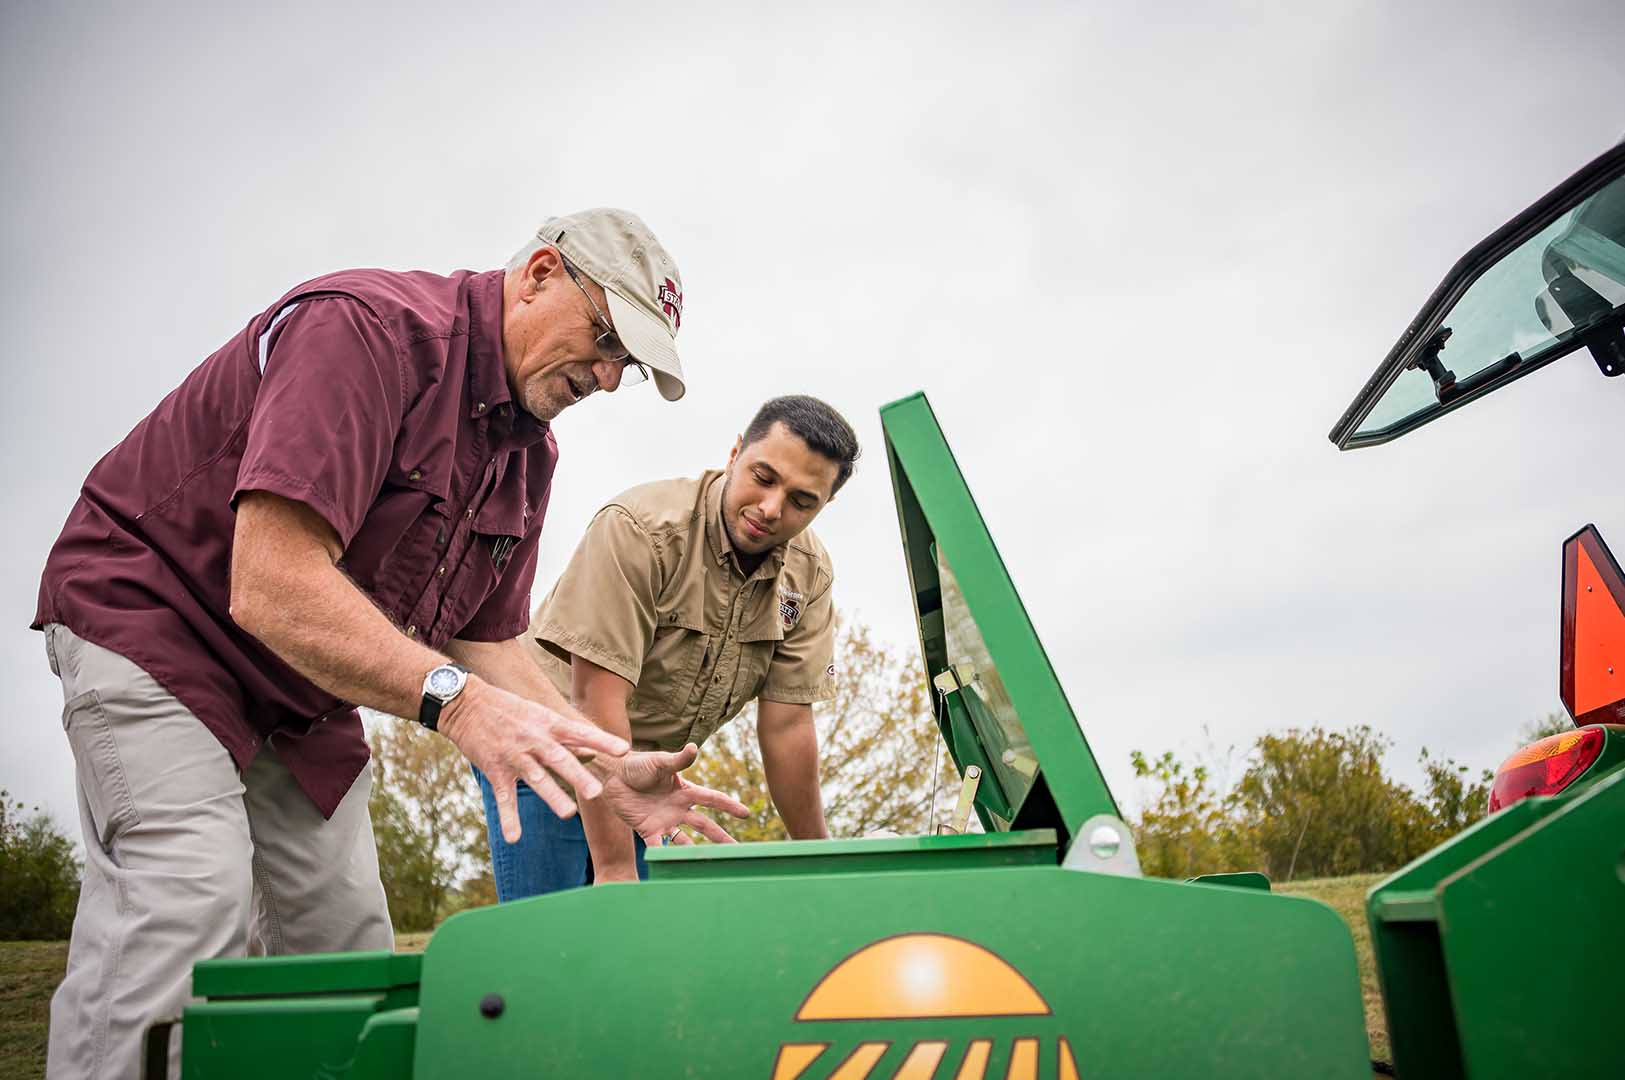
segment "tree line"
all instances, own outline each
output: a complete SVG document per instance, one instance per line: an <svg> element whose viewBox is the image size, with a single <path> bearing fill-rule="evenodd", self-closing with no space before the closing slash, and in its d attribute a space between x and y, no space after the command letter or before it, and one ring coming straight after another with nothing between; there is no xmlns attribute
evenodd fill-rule
<svg viewBox="0 0 1625 1080"><path fill-rule="evenodd" d="M1151 790L1138 816L1131 823L1143 872L1152 876L1179 878L1219 872L1261 871L1275 881L1393 871L1486 816L1492 772L1472 773L1468 766L1421 751L1422 787L1417 791L1387 776L1383 761L1393 742L1363 724L1342 732L1316 726L1260 736L1244 758L1245 768L1237 782L1222 790L1209 765L1180 761L1171 750L1154 759L1137 750L1131 755L1135 773ZM1517 746L1574 726L1565 716L1551 714L1522 728Z"/></svg>

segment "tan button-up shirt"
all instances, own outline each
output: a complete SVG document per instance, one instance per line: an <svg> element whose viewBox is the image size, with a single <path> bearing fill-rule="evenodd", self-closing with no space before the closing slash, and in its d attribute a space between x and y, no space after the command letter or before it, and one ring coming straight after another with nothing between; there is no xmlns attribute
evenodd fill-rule
<svg viewBox="0 0 1625 1080"><path fill-rule="evenodd" d="M788 703L809 703L833 697L833 569L826 550L810 530L774 549L748 577L740 568L720 518L723 474L711 470L699 476L643 484L624 493L598 511L555 587L541 603L522 641L565 696L571 693L570 656L579 655L635 684L627 708L634 744L641 748L678 749L690 740L700 744L756 697Z"/></svg>

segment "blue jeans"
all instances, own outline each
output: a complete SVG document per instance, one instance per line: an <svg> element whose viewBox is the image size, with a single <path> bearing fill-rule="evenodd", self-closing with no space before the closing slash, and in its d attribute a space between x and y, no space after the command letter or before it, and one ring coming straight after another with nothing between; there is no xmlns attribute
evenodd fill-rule
<svg viewBox="0 0 1625 1080"><path fill-rule="evenodd" d="M522 832L519 842L510 844L503 839L493 788L480 770L470 765L481 790L493 864L493 877L499 902L504 902L591 884L594 879L591 857L579 815L561 820L529 786L520 780L517 786L517 806ZM634 834L637 873L640 879L648 879L643 840Z"/></svg>

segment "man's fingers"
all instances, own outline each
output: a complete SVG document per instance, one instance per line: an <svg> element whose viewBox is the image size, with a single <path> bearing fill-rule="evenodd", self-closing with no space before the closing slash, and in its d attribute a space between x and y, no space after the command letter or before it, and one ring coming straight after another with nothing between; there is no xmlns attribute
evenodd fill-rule
<svg viewBox="0 0 1625 1080"><path fill-rule="evenodd" d="M576 806L573 800L562 790L545 769L537 767L525 777L526 782L536 794L540 796L559 818L568 819L576 813Z"/></svg>
<svg viewBox="0 0 1625 1080"><path fill-rule="evenodd" d="M515 781L511 778L504 782L499 782L492 778L492 784L497 806L502 836L507 844L516 844L521 837L521 827L516 805Z"/></svg>
<svg viewBox="0 0 1625 1080"><path fill-rule="evenodd" d="M554 743L536 756L541 763L573 788L578 798L585 799L595 798L602 792L602 784L571 752L559 743Z"/></svg>
<svg viewBox="0 0 1625 1080"><path fill-rule="evenodd" d="M695 829L712 841L719 843L734 843L738 842L718 824L707 816L696 811L691 811L685 816L684 823L690 827Z"/></svg>
<svg viewBox="0 0 1625 1080"><path fill-rule="evenodd" d="M685 782L681 790L691 805L705 806L726 812L737 818L746 818L750 811L742 802L722 792Z"/></svg>
<svg viewBox="0 0 1625 1080"><path fill-rule="evenodd" d="M605 754L614 757L622 757L629 752L630 746L627 741L592 724L559 717L550 725L552 737L572 751L586 751Z"/></svg>

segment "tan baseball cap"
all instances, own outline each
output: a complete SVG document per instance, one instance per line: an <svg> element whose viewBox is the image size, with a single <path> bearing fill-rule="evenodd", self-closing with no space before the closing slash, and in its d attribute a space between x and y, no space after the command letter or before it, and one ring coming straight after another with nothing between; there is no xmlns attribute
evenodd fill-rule
<svg viewBox="0 0 1625 1080"><path fill-rule="evenodd" d="M568 260L604 289L614 330L633 358L649 368L662 398L673 402L684 395L685 383L674 340L681 321L683 295L680 275L674 261L639 216L618 208L596 208L546 220L538 231L538 237L558 248Z"/></svg>

